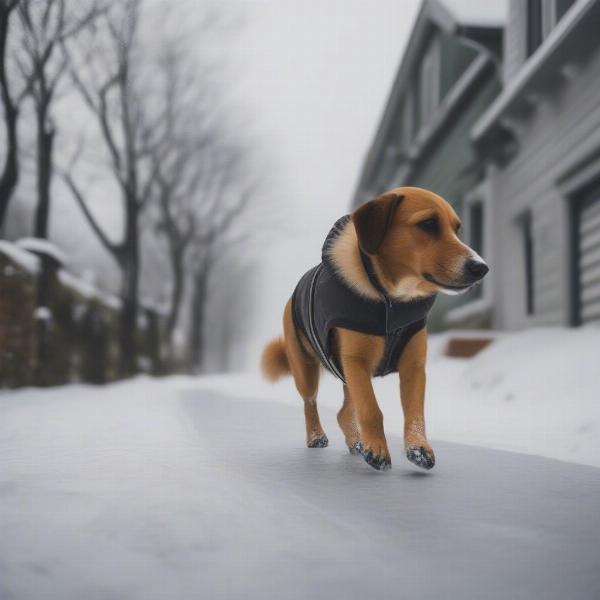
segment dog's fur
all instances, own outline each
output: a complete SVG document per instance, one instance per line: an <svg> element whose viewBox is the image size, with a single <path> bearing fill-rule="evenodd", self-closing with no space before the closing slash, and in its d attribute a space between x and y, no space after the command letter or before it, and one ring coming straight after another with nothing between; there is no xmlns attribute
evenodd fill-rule
<svg viewBox="0 0 600 600"><path fill-rule="evenodd" d="M487 268L479 256L458 238L460 220L451 206L441 197L429 191L418 188L405 187L394 189L363 205L353 213L352 219L329 250L331 261L347 284L364 296L375 299L381 298L367 277L360 256L360 248L371 257L377 276L389 295L398 300L406 301L440 292L452 294L463 292L487 272ZM383 416L374 395L371 378L384 353L384 338L337 327L334 333L333 351L345 374L344 401L337 418L350 452L361 454L370 465L377 469L391 468L391 460L383 428ZM285 306L283 322L284 336L269 343L265 348L262 359L263 374L271 381L291 372L297 389L304 401L307 441L308 447L326 447L328 441L320 423L316 401L321 363L311 346L294 324L290 299ZM433 451L426 438L424 415L425 371L428 333L423 328L410 339L399 360L400 392L405 421L404 428L405 447L409 460L426 469L433 467L435 460ZM482 267L483 275L475 277L468 268L469 264Z"/></svg>

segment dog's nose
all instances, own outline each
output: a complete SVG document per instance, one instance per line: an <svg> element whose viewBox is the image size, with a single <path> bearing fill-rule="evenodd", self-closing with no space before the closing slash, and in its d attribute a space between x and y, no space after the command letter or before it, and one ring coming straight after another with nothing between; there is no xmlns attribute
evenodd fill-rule
<svg viewBox="0 0 600 600"><path fill-rule="evenodd" d="M484 262L477 260L471 260L466 261L465 267L465 271L467 275L475 281L480 280L488 273L489 269L488 265Z"/></svg>

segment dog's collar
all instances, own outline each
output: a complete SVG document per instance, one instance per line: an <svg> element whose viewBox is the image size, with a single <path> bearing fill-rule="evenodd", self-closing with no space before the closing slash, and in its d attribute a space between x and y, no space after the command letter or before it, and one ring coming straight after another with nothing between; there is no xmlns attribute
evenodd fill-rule
<svg viewBox="0 0 600 600"><path fill-rule="evenodd" d="M364 268L371 284L382 296L384 300L388 303L391 301L387 292L383 286L375 270L371 257L367 254L360 248L360 255L362 262Z"/></svg>

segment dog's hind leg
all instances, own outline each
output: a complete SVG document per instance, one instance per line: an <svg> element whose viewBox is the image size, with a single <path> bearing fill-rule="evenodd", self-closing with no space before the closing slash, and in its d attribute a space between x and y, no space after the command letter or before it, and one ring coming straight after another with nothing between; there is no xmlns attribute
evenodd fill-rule
<svg viewBox="0 0 600 600"><path fill-rule="evenodd" d="M309 349L308 342L303 344L293 322L291 310L291 300L287 303L284 313L284 336L286 352L296 387L304 402L304 409L306 428L306 443L309 448L322 448L328 446L328 439L323 430L321 425L316 402L318 390L320 370L320 364L318 359Z"/></svg>
<svg viewBox="0 0 600 600"><path fill-rule="evenodd" d="M344 435L346 444L351 454L359 454L357 447L358 443L360 440L359 433L353 406L352 405L348 387L344 384L343 388L344 394L344 400L343 405L337 415L337 421Z"/></svg>

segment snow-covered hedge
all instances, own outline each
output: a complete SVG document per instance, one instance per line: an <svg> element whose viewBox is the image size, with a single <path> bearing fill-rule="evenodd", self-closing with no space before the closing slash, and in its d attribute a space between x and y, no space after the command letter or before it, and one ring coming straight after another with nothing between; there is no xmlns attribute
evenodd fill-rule
<svg viewBox="0 0 600 600"><path fill-rule="evenodd" d="M119 375L119 324L121 304L119 299L104 292L59 266L65 262L57 259L61 254L59 249L53 249L54 267L47 272L43 304L40 304L39 289L41 270L39 253L45 254L47 247L29 242L16 244L0 240L0 387L15 387L25 385L56 385L74 381L102 383L116 379ZM154 373L162 371L161 359L164 342L164 316L148 307L139 307L146 326L140 327L137 344L143 371Z"/></svg>

